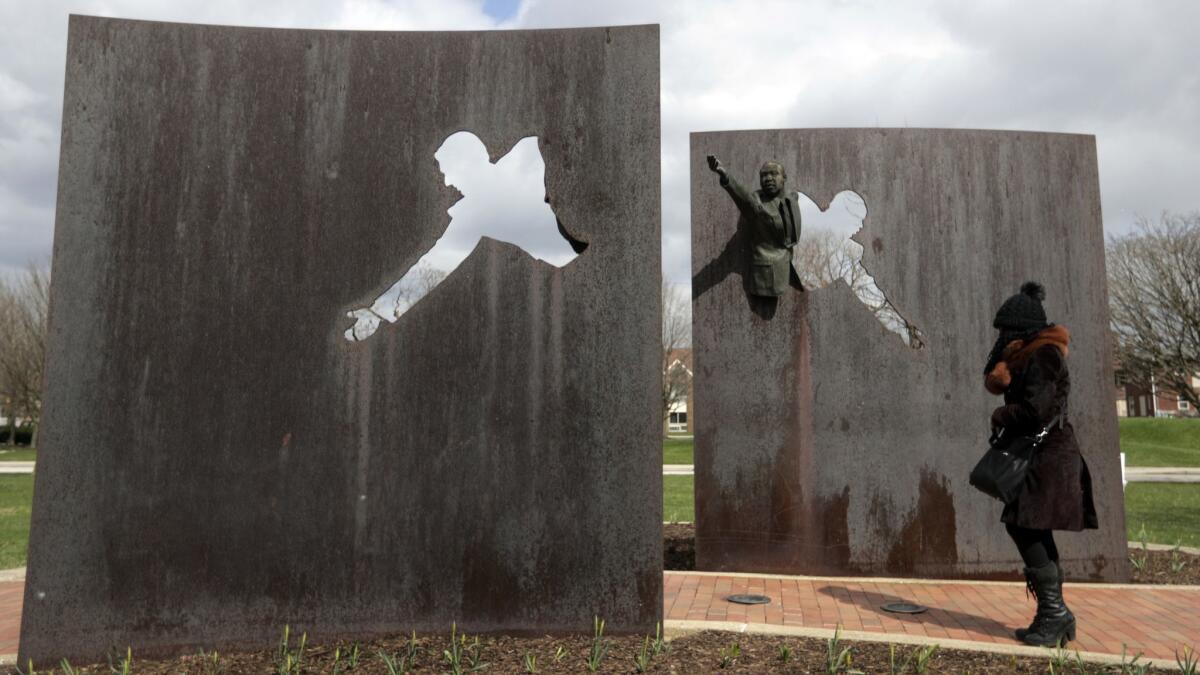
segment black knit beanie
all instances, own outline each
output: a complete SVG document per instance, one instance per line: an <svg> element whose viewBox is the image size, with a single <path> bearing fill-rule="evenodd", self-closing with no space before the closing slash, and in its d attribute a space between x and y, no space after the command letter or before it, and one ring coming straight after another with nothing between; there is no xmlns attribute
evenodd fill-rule
<svg viewBox="0 0 1200 675"><path fill-rule="evenodd" d="M1040 330L1048 326L1045 312L1041 303L1045 298L1045 288L1040 284L1030 280L1022 285L1019 293L1008 298L1000 307L993 322L994 327L1003 331L1022 332Z"/></svg>

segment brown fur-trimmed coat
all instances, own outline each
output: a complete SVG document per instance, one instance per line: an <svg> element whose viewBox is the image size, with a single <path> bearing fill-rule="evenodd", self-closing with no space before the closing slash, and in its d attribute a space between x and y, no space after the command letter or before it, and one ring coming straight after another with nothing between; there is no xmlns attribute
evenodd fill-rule
<svg viewBox="0 0 1200 675"><path fill-rule="evenodd" d="M1071 382L1066 364L1070 334L1064 326L1050 326L1028 341L1015 341L1006 347L1001 360L985 378L985 385L992 394L1003 394L1005 403L992 413L992 424L1014 433L1035 435L1061 412L1066 412ZM1080 451L1071 425L1069 421L1051 430L1042 446L1035 453L1026 482L1019 497L1005 507L1001 518L1003 522L1027 528L1076 531L1098 528L1098 522L1093 500L1090 474Z"/></svg>

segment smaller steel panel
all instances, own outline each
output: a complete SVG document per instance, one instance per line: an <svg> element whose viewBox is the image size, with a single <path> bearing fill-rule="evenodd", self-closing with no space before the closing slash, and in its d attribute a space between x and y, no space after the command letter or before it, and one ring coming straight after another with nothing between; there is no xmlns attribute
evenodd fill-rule
<svg viewBox="0 0 1200 675"><path fill-rule="evenodd" d="M697 570L823 575L877 575L935 578L1018 578L1022 564L999 519L1000 506L968 485L969 472L986 447L988 417L999 401L982 387L982 367L996 335L991 325L996 307L1027 279L1045 283L1049 320L1070 327L1071 412L1079 444L1089 466L1101 528L1058 538L1064 568L1072 578L1117 582L1129 579L1117 428L1111 393L1112 372L1095 138L1089 136L1024 132L917 129L795 129L691 134L692 249L696 427L695 436L696 563ZM834 208L838 193L852 189L865 201L866 213L853 240L863 247L861 264L896 307L925 333L925 349L912 350L871 313L844 282L763 300L746 293L748 234L737 209L707 164L706 155L716 155L731 174L751 180L766 159L780 162L787 172L787 190L803 192L822 210ZM800 240L819 231L823 216L805 213Z"/></svg>

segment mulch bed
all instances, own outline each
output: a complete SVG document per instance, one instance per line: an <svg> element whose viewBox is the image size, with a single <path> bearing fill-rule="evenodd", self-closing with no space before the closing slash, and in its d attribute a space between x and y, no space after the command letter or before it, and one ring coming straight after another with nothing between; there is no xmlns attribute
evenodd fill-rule
<svg viewBox="0 0 1200 675"><path fill-rule="evenodd" d="M896 644L894 656L886 644L842 641L835 647L835 657L848 648L849 660L842 671L828 670L829 645L827 640L734 634L707 631L670 640L657 655L647 646L644 672L639 670L636 660L648 642L641 636L604 637L601 642L606 649L595 673L815 673L860 671L865 673L914 672L921 647ZM460 672L470 672L469 655L488 665L475 672L496 673L588 673L587 657L594 644L591 637L512 638L500 637L467 638ZM393 672L441 673L454 672L444 654L449 649L450 635L418 636L413 644L404 636L361 644L357 666L351 667L345 655L350 650L346 644L312 646L303 652L299 665L292 673L386 674L391 673L378 653L382 651L398 659L407 655L411 645L415 656L409 670ZM132 672L158 675L236 673L279 673L282 657L277 649L251 653L222 654L215 660L196 655L161 661L140 661L135 654ZM1053 652L1042 658L1028 658L934 648L925 665L927 673L1046 673ZM104 664L76 670L81 673L110 673L110 665ZM526 654L535 659L532 670L526 667ZM1106 672L1098 666L1088 666L1087 672ZM907 660L910 664L904 672L897 669ZM334 659L335 649L340 649L337 668ZM893 657L897 670L890 668Z"/></svg>
<svg viewBox="0 0 1200 675"><path fill-rule="evenodd" d="M694 525L673 523L663 525L664 563L664 570L687 571L695 570L695 536Z"/></svg>
<svg viewBox="0 0 1200 675"><path fill-rule="evenodd" d="M1144 550L1140 547L1130 549L1130 556L1139 563L1132 566L1131 582L1141 584L1195 585L1200 585L1200 556L1179 551ZM691 571L695 569L694 524L664 524L664 570Z"/></svg>
<svg viewBox="0 0 1200 675"><path fill-rule="evenodd" d="M1144 550L1138 547L1129 549L1132 562L1132 582L1145 584L1200 585L1200 556L1179 551L1166 551Z"/></svg>

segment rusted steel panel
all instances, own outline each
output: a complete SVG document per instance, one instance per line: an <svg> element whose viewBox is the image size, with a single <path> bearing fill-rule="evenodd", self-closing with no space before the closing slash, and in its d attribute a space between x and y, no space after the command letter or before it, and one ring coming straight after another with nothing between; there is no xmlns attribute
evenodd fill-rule
<svg viewBox="0 0 1200 675"><path fill-rule="evenodd" d="M996 335L991 325L995 309L1028 278L1045 283L1049 319L1071 328L1071 415L1094 481L1101 530L1057 537L1068 576L1118 582L1128 578L1117 428L1112 401L1106 282L1095 143L1092 136L1017 132L902 129L825 129L698 133L691 136L696 438L697 565L699 569L941 577L1012 576L1021 564L999 521L1000 505L968 486L967 473L986 447L989 413L999 400L982 389L982 368ZM868 214L855 240L864 245L864 265L884 292L925 335L926 349L913 351L878 322L845 284L784 295L775 307L752 306L742 286L744 244L737 232L738 214L704 159L716 154L734 175L754 180L763 160L778 159L788 172L788 188L808 194L824 209L839 191L853 189L865 199Z"/></svg>
<svg viewBox="0 0 1200 675"><path fill-rule="evenodd" d="M660 421L657 416L660 252L658 30L656 26L508 32L398 33L253 29L71 17L44 416L35 495L20 659L99 658L110 645L132 645L135 655L243 643L261 647L278 638L284 623L318 636L447 630L453 620L466 632L590 630L597 614L615 631L650 631L661 616L661 530ZM444 184L433 154L449 135L465 128L484 141L494 162L527 135L539 138L550 202L570 234L592 245L566 268L555 268L510 245L485 238L455 272L400 319L361 343L347 342L345 311L377 296L431 247L446 227L457 192Z"/></svg>

